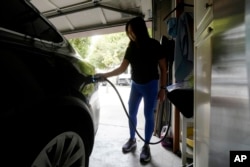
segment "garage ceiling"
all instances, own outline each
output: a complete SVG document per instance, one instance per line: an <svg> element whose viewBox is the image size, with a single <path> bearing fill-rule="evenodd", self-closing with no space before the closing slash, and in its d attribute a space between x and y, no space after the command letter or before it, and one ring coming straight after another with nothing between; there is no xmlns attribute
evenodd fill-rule
<svg viewBox="0 0 250 167"><path fill-rule="evenodd" d="M152 17L152 0L31 0L32 4L37 7L42 14L49 19L52 24L64 35L69 38L89 36L100 34L111 33L117 32L124 31L124 26L128 20L136 16L143 16L145 20L151 25Z"/></svg>

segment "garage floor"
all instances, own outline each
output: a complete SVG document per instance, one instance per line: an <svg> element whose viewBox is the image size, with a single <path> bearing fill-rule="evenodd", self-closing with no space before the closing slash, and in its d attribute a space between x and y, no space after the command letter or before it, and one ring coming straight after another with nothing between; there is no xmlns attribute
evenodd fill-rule
<svg viewBox="0 0 250 167"><path fill-rule="evenodd" d="M147 165L139 163L139 158L141 150L143 143L141 139L137 136L137 148L134 152L125 154L122 151L122 145L127 141L129 132L128 125L128 121L126 115L123 110L122 105L118 97L113 88L109 86L100 86L100 91L101 111L99 128L96 135L95 143L93 151L90 160L90 167L138 167L142 166L149 167L181 167L181 159L176 155L172 152L167 150L160 144L150 146L151 150L151 154L152 158L150 163L146 164ZM137 129L142 136L144 136L144 119L142 109L143 111L142 104L138 114L138 124ZM130 88L127 86L116 86L121 95L123 99L125 105L127 106L128 97ZM157 137L153 136L151 142L155 142L160 139Z"/></svg>

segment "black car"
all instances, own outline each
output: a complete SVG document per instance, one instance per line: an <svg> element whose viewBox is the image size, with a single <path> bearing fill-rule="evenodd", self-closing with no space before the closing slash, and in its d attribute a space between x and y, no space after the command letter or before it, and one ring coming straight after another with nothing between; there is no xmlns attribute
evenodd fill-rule
<svg viewBox="0 0 250 167"><path fill-rule="evenodd" d="M98 127L99 115L100 108L98 94L98 84L91 78L95 73L94 67L83 61L67 41L46 18L42 16L36 8L27 0L3 0L0 6L0 92L1 99L0 106L0 126L1 134L0 141L1 161L1 166L8 167L77 167L88 166L89 157L92 151L96 132Z"/></svg>

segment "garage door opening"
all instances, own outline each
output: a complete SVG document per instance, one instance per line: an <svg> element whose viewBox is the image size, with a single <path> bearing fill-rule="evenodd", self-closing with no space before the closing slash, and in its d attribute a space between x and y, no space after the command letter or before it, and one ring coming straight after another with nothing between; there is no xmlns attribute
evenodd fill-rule
<svg viewBox="0 0 250 167"><path fill-rule="evenodd" d="M128 119L123 108L118 96L113 88L107 83L101 83L99 87L99 92L101 108L99 130L98 128L94 149L90 161L90 167L103 166L104 163L111 167L117 167L121 163L125 166L140 166L139 155L144 142L137 136L138 147L133 154L122 154L122 146L127 140L129 136ZM104 72L109 71L121 64L129 40L124 32L117 33L87 37L79 39L80 38L69 39L73 46L78 47L82 49L83 47L75 45L75 43L83 42L87 43L88 49L84 58L96 66L98 72ZM160 144L150 146L153 162L159 166L165 166L166 161L181 167L181 159L171 151L166 149ZM116 87L120 94L125 105L127 106L130 90L130 84L119 84L118 80L119 76L108 78ZM144 137L144 126L145 124L143 112L143 99L139 108L137 119L138 117L137 131ZM157 136L153 136L150 142L156 142L161 139ZM127 71L119 77L123 78L127 78L128 74L130 74L130 70ZM148 32L152 32L150 28Z"/></svg>

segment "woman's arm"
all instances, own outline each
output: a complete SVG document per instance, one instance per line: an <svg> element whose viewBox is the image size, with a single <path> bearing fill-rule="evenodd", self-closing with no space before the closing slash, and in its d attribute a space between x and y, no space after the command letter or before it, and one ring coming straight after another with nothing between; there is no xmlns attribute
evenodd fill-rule
<svg viewBox="0 0 250 167"><path fill-rule="evenodd" d="M167 82L167 65L166 60L167 59L163 58L159 60L160 76L160 89L158 95L159 100L162 101L165 99L166 86Z"/></svg>
<svg viewBox="0 0 250 167"><path fill-rule="evenodd" d="M127 59L123 59L123 60L119 67L109 72L101 74L102 77L106 78L118 75L124 72L127 68L129 64L129 61Z"/></svg>

